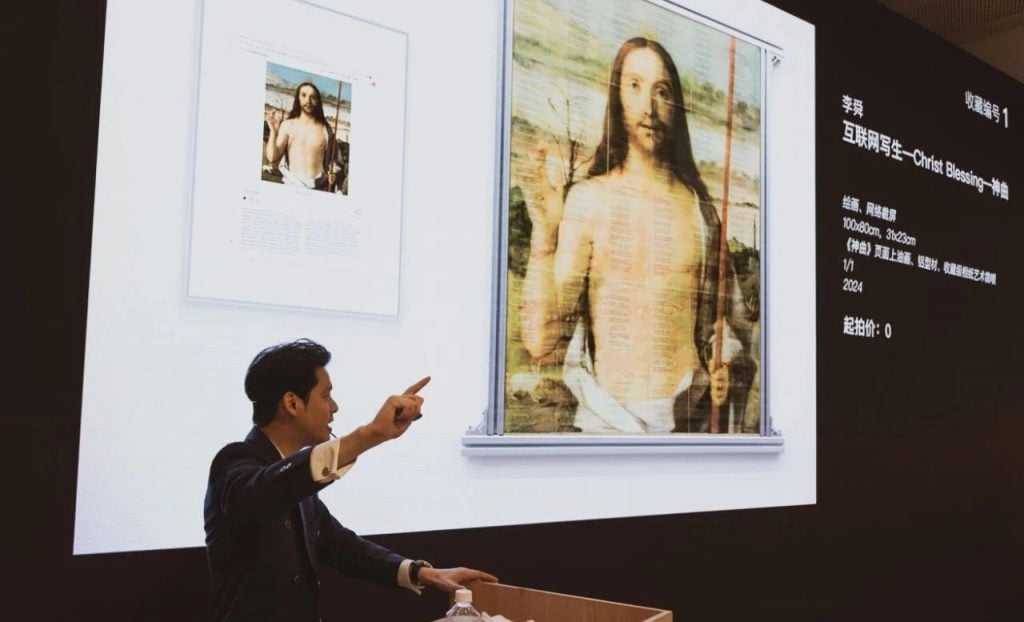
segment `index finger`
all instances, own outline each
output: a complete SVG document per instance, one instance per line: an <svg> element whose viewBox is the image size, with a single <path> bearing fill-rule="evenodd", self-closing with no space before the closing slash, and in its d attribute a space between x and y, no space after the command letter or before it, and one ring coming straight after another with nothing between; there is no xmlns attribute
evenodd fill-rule
<svg viewBox="0 0 1024 622"><path fill-rule="evenodd" d="M407 388L403 393L403 395L414 395L431 381L431 376L426 376L417 382Z"/></svg>

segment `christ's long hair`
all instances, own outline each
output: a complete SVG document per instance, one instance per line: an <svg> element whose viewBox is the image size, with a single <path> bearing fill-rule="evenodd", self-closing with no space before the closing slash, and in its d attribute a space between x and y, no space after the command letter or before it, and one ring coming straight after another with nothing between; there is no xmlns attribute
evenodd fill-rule
<svg viewBox="0 0 1024 622"><path fill-rule="evenodd" d="M293 119L300 116L302 110L299 97L300 91L303 87L308 86L312 88L316 94L316 98L317 102L313 111L313 115L316 120L323 125L328 126L323 107L323 99L319 90L312 82L306 81L297 86L294 93L293 105L287 119Z"/></svg>
<svg viewBox="0 0 1024 622"><path fill-rule="evenodd" d="M647 48L656 53L664 65L669 77L673 100L677 108L666 139L658 148L656 157L668 167L681 182L695 192L702 201L709 201L710 197L694 161L686 116L685 103L677 68L664 46L654 41L639 36L625 42L620 48L614 60L609 82L608 100L604 118L604 132L601 141L596 150L593 163L588 172L590 177L606 174L624 164L629 147L620 92L620 86L624 63L627 56L636 49Z"/></svg>

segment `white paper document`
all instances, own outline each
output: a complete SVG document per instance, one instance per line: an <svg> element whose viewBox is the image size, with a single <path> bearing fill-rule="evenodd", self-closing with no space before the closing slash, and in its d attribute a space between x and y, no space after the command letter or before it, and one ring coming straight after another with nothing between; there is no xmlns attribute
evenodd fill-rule
<svg viewBox="0 0 1024 622"><path fill-rule="evenodd" d="M188 297L393 316L398 315L407 48L406 34L296 0L205 0L202 26L189 270L187 290Z"/></svg>

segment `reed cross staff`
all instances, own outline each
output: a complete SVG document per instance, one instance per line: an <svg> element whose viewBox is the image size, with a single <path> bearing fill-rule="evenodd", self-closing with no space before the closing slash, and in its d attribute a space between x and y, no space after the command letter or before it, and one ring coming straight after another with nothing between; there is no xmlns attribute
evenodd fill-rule
<svg viewBox="0 0 1024 622"><path fill-rule="evenodd" d="M342 87L342 83L339 79L338 84L338 92L336 102L336 113L332 138L333 144L331 147L330 158L328 168L328 174L331 174L334 168L336 154L339 148L338 143L338 128L340 115ZM329 188L329 192L335 192L337 185L337 175L333 173Z"/></svg>
<svg viewBox="0 0 1024 622"><path fill-rule="evenodd" d="M733 127L733 111L736 41L735 37L730 37L729 67L726 124L726 141L725 145L723 191L721 218L721 229L719 241L719 252L716 317L712 364L712 374L722 366L722 355L726 290L725 286L727 269L728 249L727 239L732 131ZM711 410L710 433L719 433L719 405L712 401Z"/></svg>

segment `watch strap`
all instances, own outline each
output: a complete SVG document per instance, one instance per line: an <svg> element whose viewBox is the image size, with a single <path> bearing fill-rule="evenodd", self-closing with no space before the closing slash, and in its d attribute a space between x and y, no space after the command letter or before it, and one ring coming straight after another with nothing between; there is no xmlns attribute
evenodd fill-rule
<svg viewBox="0 0 1024 622"><path fill-rule="evenodd" d="M419 579L420 570L425 567L432 568L434 567L432 565L424 560L415 560L410 564L409 575L410 582L420 588L425 587Z"/></svg>

